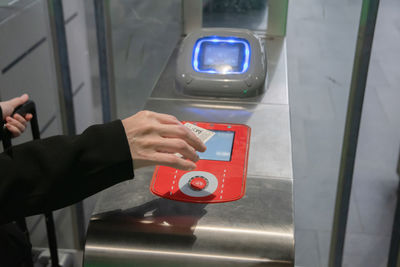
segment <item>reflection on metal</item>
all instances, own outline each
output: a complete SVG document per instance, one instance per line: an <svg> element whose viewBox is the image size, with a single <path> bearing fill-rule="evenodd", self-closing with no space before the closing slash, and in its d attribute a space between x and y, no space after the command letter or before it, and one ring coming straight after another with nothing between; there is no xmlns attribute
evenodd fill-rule
<svg viewBox="0 0 400 267"><path fill-rule="evenodd" d="M193 107L209 109L209 108L218 109L223 109L240 110L245 110L245 108L241 106L237 105L220 105L216 103L217 104L210 104L196 103L192 103L191 106Z"/></svg>
<svg viewBox="0 0 400 267"><path fill-rule="evenodd" d="M182 1L183 23L183 33L186 35L198 29L202 28L202 14L203 10L202 5L203 5L202 0L184 0Z"/></svg>
<svg viewBox="0 0 400 267"><path fill-rule="evenodd" d="M272 36L280 36L282 37L286 35L287 16L288 12L288 0L268 0L268 22L267 35Z"/></svg>
<svg viewBox="0 0 400 267"><path fill-rule="evenodd" d="M101 97L103 117L103 122L108 122L116 118L116 106L114 74L111 34L111 25L109 9L110 4L108 0L93 0L94 4L96 27L97 43L98 47L99 65Z"/></svg>
<svg viewBox="0 0 400 267"><path fill-rule="evenodd" d="M330 252L329 265L331 267L342 266L343 249L344 245L347 221L350 199L358 137L367 78L373 39L377 15L379 4L379 0L363 0L362 8L355 54L348 106L342 150L340 170L338 182L335 211L332 232Z"/></svg>
<svg viewBox="0 0 400 267"><path fill-rule="evenodd" d="M292 239L293 237L294 236L290 233L280 232L280 228L276 231L260 231L249 229L230 228L224 227L201 226L198 226L192 230L201 231L207 231L222 232L231 234L254 235L259 235L267 237L275 237L288 238Z"/></svg>
<svg viewBox="0 0 400 267"><path fill-rule="evenodd" d="M198 266L253 266L257 263L262 264L267 263L272 266L293 266L294 241L292 209L292 179L254 179L248 176L247 196L238 201L212 205L178 202L156 197L148 191L148 179L154 169L135 170L135 179L107 190L96 207L95 214L90 222L85 250L85 265L92 266L100 262L108 266L136 265L141 266L165 266L167 261L172 266L187 266L191 264Z"/></svg>
<svg viewBox="0 0 400 267"><path fill-rule="evenodd" d="M193 253L172 251L152 250L137 249L120 247L88 246L87 245L86 249L96 253L107 252L122 253L146 255L146 254L159 255L173 257L185 257L189 258L194 261L198 258L210 259L228 261L248 262L263 263L277 263L290 264L290 261L279 261L270 259L260 258L244 257L229 255L221 255L207 254Z"/></svg>

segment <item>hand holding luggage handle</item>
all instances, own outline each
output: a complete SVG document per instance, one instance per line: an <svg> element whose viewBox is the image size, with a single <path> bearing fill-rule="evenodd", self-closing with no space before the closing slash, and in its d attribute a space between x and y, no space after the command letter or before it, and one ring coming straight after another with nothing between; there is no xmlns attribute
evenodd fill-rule
<svg viewBox="0 0 400 267"><path fill-rule="evenodd" d="M31 119L31 123L32 135L33 139L40 139L40 134L37 117L36 111L35 104L33 101L29 100L27 102L22 105L21 105L16 108L11 116L15 115L13 114L18 114L24 117L27 113L31 113L34 117ZM11 147L11 138L12 136L10 132L6 129L5 130L3 138L3 146L4 150L5 150ZM7 152L12 155L12 150L11 150Z"/></svg>
<svg viewBox="0 0 400 267"><path fill-rule="evenodd" d="M45 212L46 227L48 238L48 242L50 251L52 266L57 267L59 266L55 229L53 216L51 211ZM35 104L33 101L29 100L27 102L20 106L16 108L13 114L19 114L24 117L28 112L34 116L33 117L30 122L31 122L32 135L33 139L40 139L40 135ZM11 155L12 155L11 142L11 134L6 128L3 137L3 146L5 151ZM25 218L22 218L18 220L17 219L17 223L26 236L28 240L30 240ZM32 260L28 265L29 266L33 266Z"/></svg>

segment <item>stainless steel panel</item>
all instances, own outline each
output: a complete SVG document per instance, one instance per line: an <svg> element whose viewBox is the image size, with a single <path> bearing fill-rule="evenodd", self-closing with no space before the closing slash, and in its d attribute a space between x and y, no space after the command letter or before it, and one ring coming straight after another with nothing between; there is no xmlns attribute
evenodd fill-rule
<svg viewBox="0 0 400 267"><path fill-rule="evenodd" d="M85 254L85 265L90 266L98 264L109 266L211 266L252 266L259 264L270 266L289 266L293 264L294 243L293 239L292 180L279 178L261 179L254 177L248 177L246 194L241 200L219 204L202 204L178 202L157 197L149 193L149 183L154 168L148 168L136 172L134 180L122 183L104 192L99 200L90 224Z"/></svg>
<svg viewBox="0 0 400 267"><path fill-rule="evenodd" d="M289 109L287 105L271 105L240 103L213 102L203 101L173 100L151 100L146 103L145 109L163 113L167 113L175 116L180 120L186 120L227 123L233 123L246 124L252 128L248 167L248 175L254 175L266 177L279 177L291 179L292 175L291 143L290 136Z"/></svg>
<svg viewBox="0 0 400 267"><path fill-rule="evenodd" d="M173 99L190 99L194 100L223 101L256 103L273 104L288 104L287 76L286 63L286 43L284 39L277 37L269 37L263 40L266 46L268 66L267 67L268 77L264 94L256 97L242 98L232 98L198 97L180 94L175 88L175 75L177 50L176 48L165 70L162 74L151 95L152 99L166 98Z"/></svg>

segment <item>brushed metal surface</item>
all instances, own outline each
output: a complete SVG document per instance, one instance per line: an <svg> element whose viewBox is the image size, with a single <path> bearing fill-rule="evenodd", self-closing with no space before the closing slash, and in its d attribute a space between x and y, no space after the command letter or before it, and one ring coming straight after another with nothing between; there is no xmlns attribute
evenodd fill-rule
<svg viewBox="0 0 400 267"><path fill-rule="evenodd" d="M144 109L173 114L181 120L242 123L252 127L247 181L245 197L237 201L217 204L186 203L160 198L151 194L149 188L153 171L152 167L136 170L134 179L120 184L108 189L101 194L90 222L85 249L85 266L259 266L294 266L293 184L289 108L288 104L285 41L281 39L270 39L271 45L266 47L272 50L269 60L269 84L266 92L259 97L240 99L198 98L178 94L174 89L174 63L176 54L172 55L168 64Z"/></svg>
<svg viewBox="0 0 400 267"><path fill-rule="evenodd" d="M149 193L149 183L154 168L147 168L136 172L135 179L123 183L109 189L102 194L91 220L86 244L85 259L87 266L102 264L109 266L129 264L137 266L173 266L202 266L206 265L221 266L230 266L235 265L248 266L260 263L275 266L291 266L293 259L293 220L292 197L292 181L288 179L247 177L246 195L238 201L219 204L202 204L178 202L157 197Z"/></svg>

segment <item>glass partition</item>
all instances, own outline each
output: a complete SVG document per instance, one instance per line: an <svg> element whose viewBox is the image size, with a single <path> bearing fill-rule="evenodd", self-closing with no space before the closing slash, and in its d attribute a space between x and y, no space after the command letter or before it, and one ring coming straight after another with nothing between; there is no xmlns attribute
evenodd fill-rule
<svg viewBox="0 0 400 267"><path fill-rule="evenodd" d="M296 265L301 266L328 266L328 261L332 226L344 127L354 56L361 6L361 1L311 1L289 1L289 9L287 31L288 57L288 73L293 150L295 219ZM361 226L359 220L351 220L348 227L356 232ZM352 200L351 207L355 206L356 202Z"/></svg>
<svg viewBox="0 0 400 267"><path fill-rule="evenodd" d="M116 102L118 117L126 117L142 109L169 57L176 45L181 35L182 26L181 15L181 7L182 5L180 0L167 0L161 1L155 0L137 1L125 0L115 0L109 1L110 9L112 39Z"/></svg>
<svg viewBox="0 0 400 267"><path fill-rule="evenodd" d="M363 1L290 1L288 21L288 66L293 146L296 238L296 266L328 266L332 227L344 129L355 50ZM388 254L398 178L395 172L400 141L399 134L400 130L398 116L393 114L399 114L398 101L399 95L393 86L398 83L398 75L394 74L397 67L399 32L395 27L400 4L393 1L381 1L372 52L361 122L347 225L343 259L343 266L386 266Z"/></svg>
<svg viewBox="0 0 400 267"><path fill-rule="evenodd" d="M267 29L268 15L268 5L267 0L237 0L233 1L229 0L203 0L203 27L215 27L238 28L243 28L253 30L265 31Z"/></svg>

